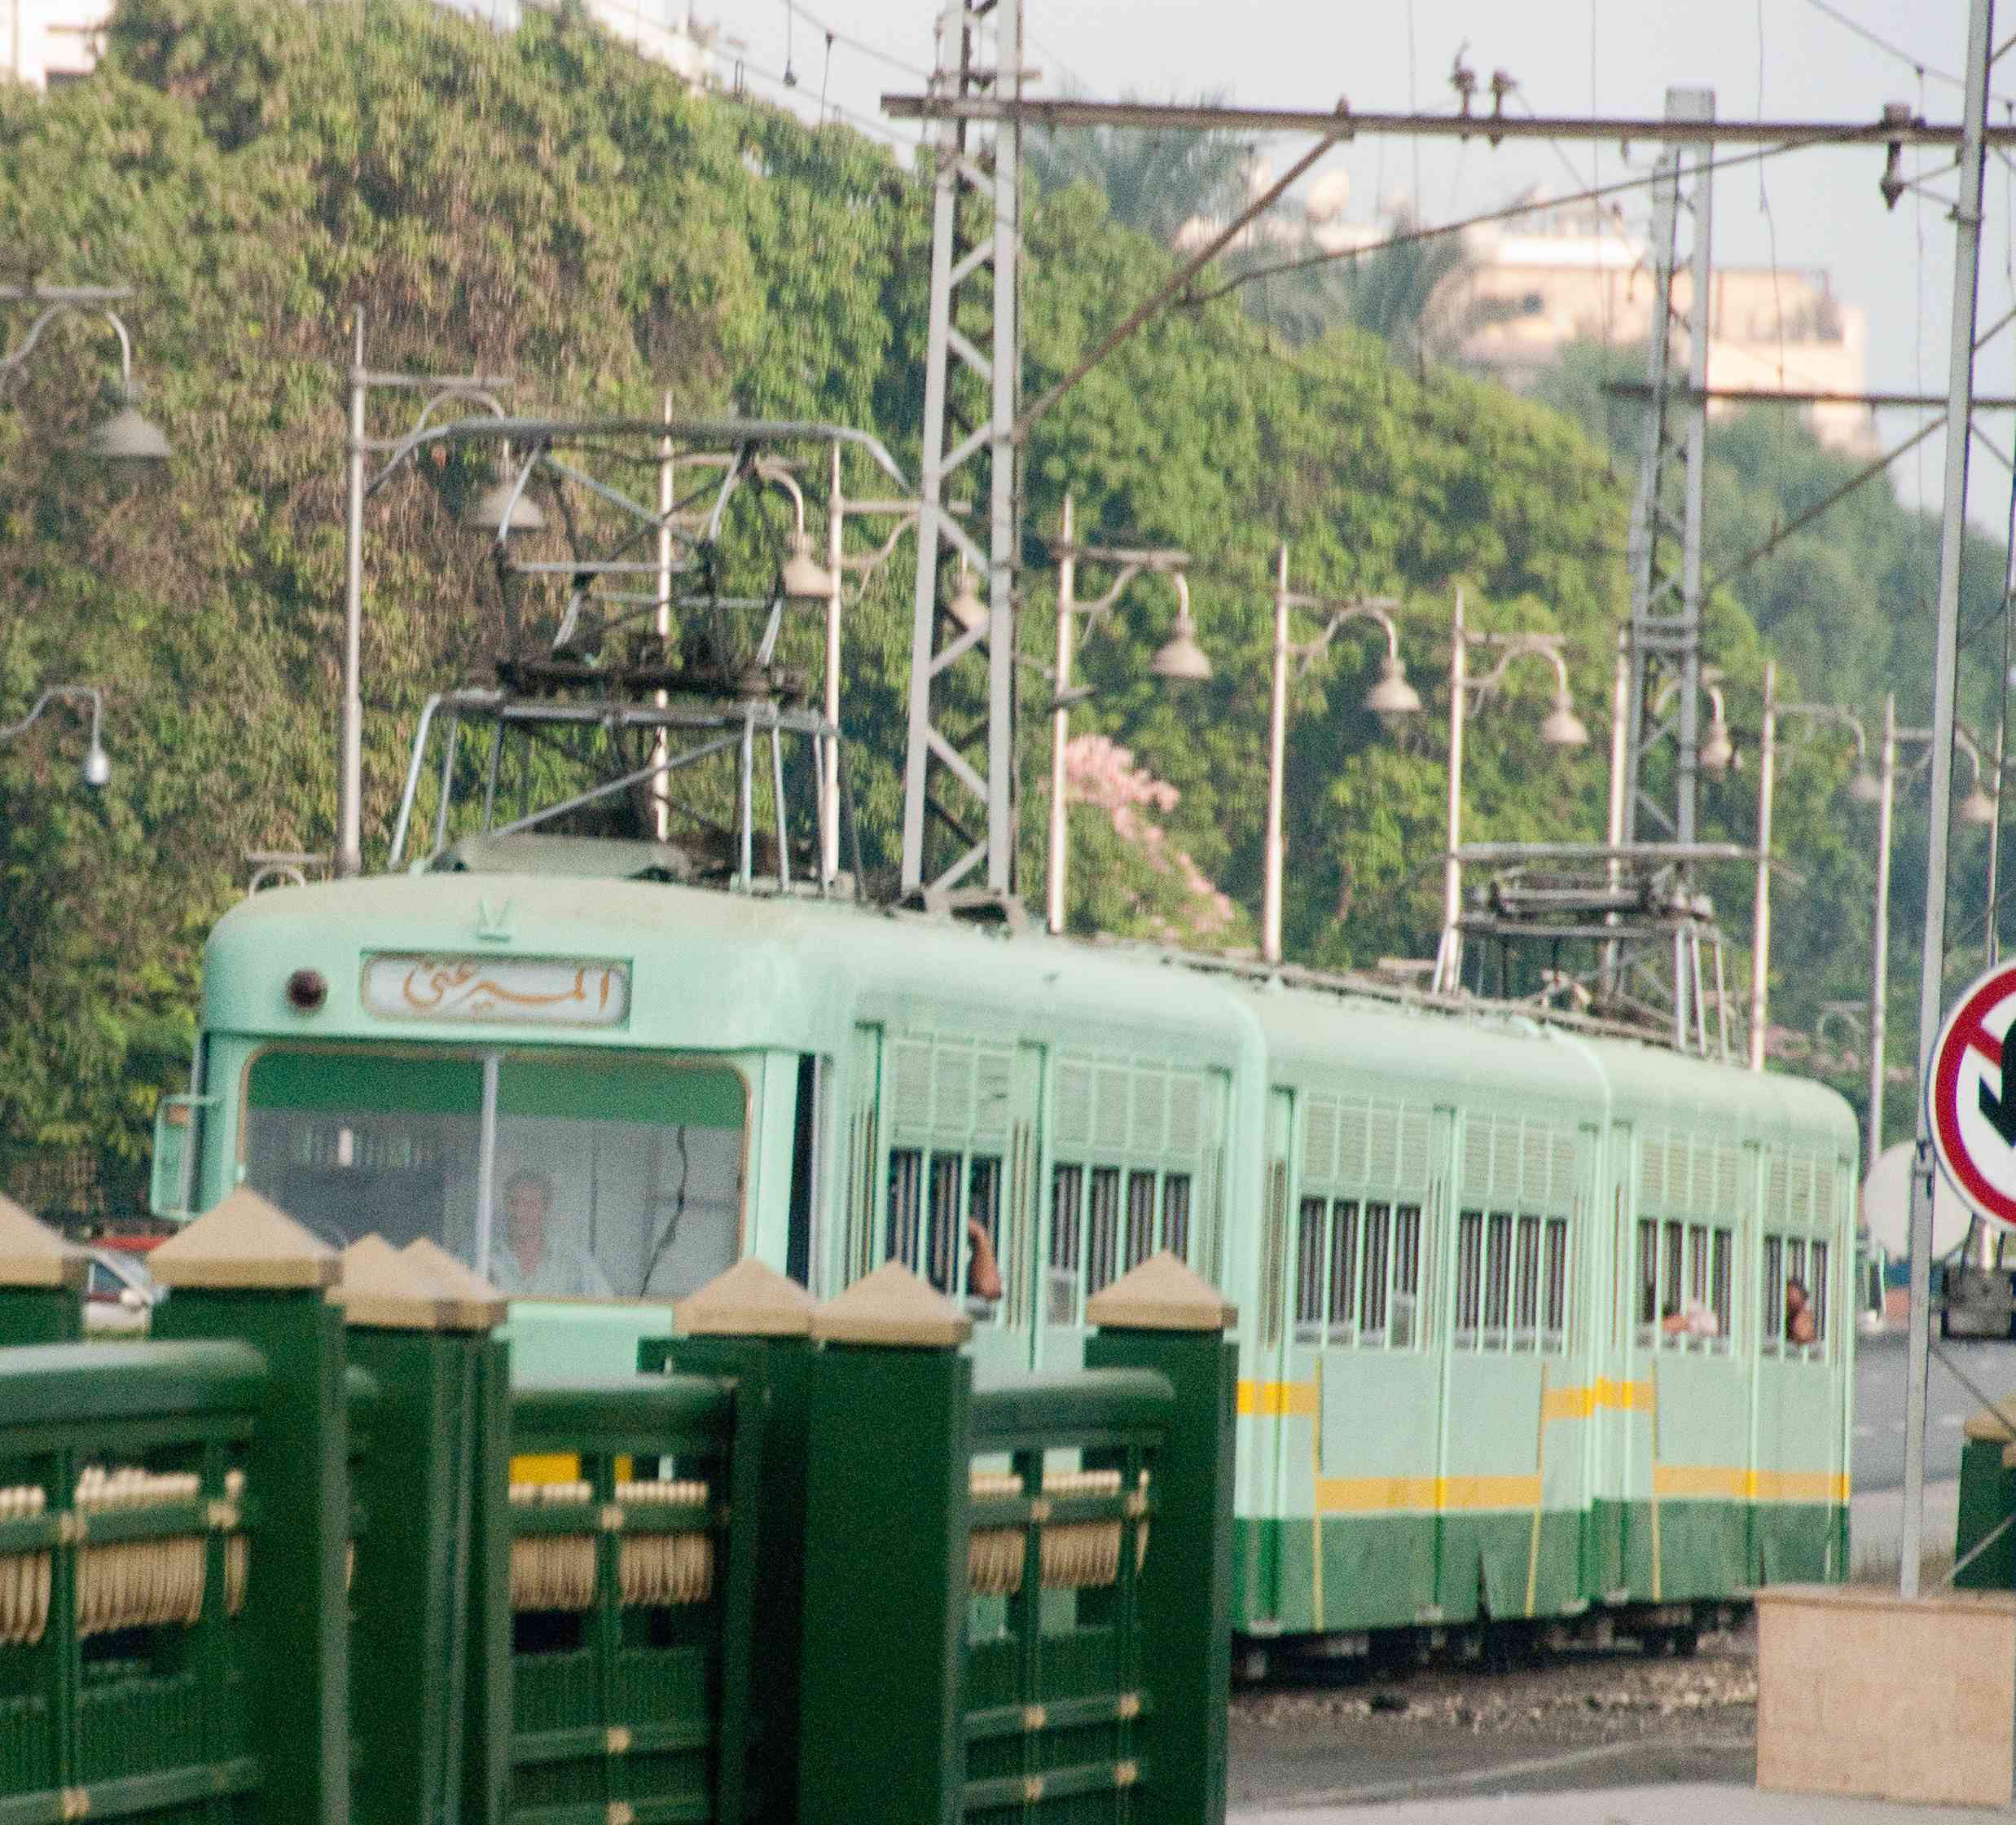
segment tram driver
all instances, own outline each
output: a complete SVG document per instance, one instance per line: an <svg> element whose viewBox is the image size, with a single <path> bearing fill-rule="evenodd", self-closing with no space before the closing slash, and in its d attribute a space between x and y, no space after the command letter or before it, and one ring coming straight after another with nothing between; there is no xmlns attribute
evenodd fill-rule
<svg viewBox="0 0 2016 1825"><path fill-rule="evenodd" d="M549 1221L554 1199L554 1181L547 1174L524 1168L509 1176L503 1191L507 1226L500 1246L492 1247L488 1277L503 1294L516 1297L606 1299L613 1295L610 1284L594 1257L564 1237L553 1235Z"/></svg>

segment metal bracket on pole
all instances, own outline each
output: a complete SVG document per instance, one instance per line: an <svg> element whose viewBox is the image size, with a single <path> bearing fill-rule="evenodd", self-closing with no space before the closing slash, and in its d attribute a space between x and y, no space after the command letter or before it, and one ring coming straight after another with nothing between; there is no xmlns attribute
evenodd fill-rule
<svg viewBox="0 0 2016 1825"><path fill-rule="evenodd" d="M933 225L901 870L904 893L950 890L982 868L988 894L1005 899L1014 889L1013 755L1015 622L1021 508L1016 433L1021 371L1018 315L1020 120L1012 112L994 129L988 170L970 146L965 122L941 127L934 143ZM941 15L933 94L1019 100L1022 80L1021 0L951 0ZM983 640L939 639L938 574L948 545L987 573L989 613ZM965 753L945 728L957 662L977 644L986 648L984 752ZM986 552L947 516L947 485L956 474L986 469L989 537ZM984 833L973 842L933 798L932 789L981 803ZM963 326L985 299L991 316L990 355L983 358ZM981 198L990 204L990 218L977 227L971 218ZM967 422L977 427L953 440Z"/></svg>

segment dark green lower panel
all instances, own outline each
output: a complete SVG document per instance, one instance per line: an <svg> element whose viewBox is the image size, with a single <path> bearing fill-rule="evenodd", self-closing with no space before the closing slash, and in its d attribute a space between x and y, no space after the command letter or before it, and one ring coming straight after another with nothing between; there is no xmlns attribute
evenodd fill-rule
<svg viewBox="0 0 2016 1825"><path fill-rule="evenodd" d="M1571 1613L1588 1603L1654 1601L1654 1519L1649 1504L1597 1501L1591 1510L1545 1512L1535 1546L1531 1514L1496 1512L1324 1517L1320 1614L1314 1567L1317 1525L1309 1519L1237 1519L1236 1628L1262 1634L1352 1631L1525 1617L1530 1575L1535 1616ZM1675 1499L1658 1504L1657 1599L1669 1602L1728 1598L1767 1582L1839 1581L1847 1563L1847 1510L1826 1504L1765 1504Z"/></svg>

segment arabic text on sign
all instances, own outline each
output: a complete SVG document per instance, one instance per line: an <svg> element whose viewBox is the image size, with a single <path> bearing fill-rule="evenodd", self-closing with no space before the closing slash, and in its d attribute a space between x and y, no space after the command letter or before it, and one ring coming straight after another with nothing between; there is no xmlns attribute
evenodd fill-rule
<svg viewBox="0 0 2016 1825"><path fill-rule="evenodd" d="M366 960L361 997L367 1013L389 1019L610 1027L626 1023L630 1001L629 965L621 961L561 958L511 958L383 953Z"/></svg>

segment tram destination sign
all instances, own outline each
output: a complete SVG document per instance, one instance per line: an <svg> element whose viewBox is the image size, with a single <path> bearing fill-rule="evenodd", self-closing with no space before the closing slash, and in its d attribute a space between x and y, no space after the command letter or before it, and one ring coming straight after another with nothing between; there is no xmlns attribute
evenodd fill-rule
<svg viewBox="0 0 2016 1825"><path fill-rule="evenodd" d="M557 957L507 957L396 952L367 955L362 970L361 999L364 1011L376 1018L407 1022L481 1022L602 1028L621 1027L627 1022L630 997L630 964L622 961Z"/></svg>
<svg viewBox="0 0 2016 1825"><path fill-rule="evenodd" d="M1970 986L1949 1014L1938 1036L1926 1086L1928 1123L1939 1166L1969 1205L1983 1217L2016 1228L2016 964L2005 964L1985 974Z"/></svg>

